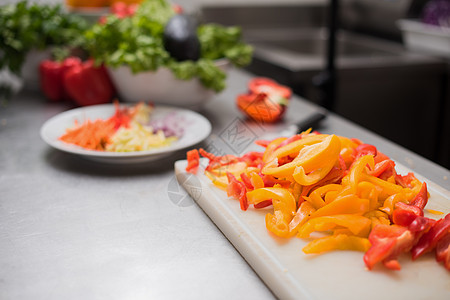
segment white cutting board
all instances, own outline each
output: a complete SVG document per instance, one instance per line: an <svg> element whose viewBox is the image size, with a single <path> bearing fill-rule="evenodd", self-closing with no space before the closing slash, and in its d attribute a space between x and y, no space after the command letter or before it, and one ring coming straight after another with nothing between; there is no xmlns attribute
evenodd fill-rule
<svg viewBox="0 0 450 300"><path fill-rule="evenodd" d="M238 201L227 197L226 192L215 187L203 173L204 168L200 168L196 176L185 172L186 160L175 162L175 171L178 181L242 255L277 297L281 299L374 299L378 300L395 299L450 299L450 272L435 261L434 254L427 254L413 262L408 254L403 255L399 260L402 267L402 271L390 271L379 265L370 272L365 268L362 252L346 251L336 251L320 255L306 255L301 250L308 242L297 238L287 239L279 238L269 233L265 228L264 215L271 210L250 208L242 212ZM426 180L431 195L427 208L441 211L446 213L450 212L450 192ZM406 174L408 170L397 163L397 169L400 174ZM428 217L438 218L444 216L428 215ZM416 175L422 181L423 177Z"/></svg>

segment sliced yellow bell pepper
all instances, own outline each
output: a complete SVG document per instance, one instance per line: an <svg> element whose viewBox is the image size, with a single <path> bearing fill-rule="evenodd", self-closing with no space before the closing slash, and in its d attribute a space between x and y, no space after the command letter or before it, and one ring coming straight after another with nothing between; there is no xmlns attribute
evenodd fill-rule
<svg viewBox="0 0 450 300"><path fill-rule="evenodd" d="M380 179L380 178L369 175L364 175L363 178L365 180L372 183L377 186L381 188L380 198L385 199L390 196L394 194L398 194L399 193L404 192L404 194L408 199L412 199L413 195L411 190L407 188L404 189L402 186Z"/></svg>
<svg viewBox="0 0 450 300"><path fill-rule="evenodd" d="M309 243L302 249L304 253L309 254L317 254L331 251L336 250L346 250L359 251L366 252L370 248L371 244L367 238L365 238L343 234L328 236L316 239Z"/></svg>
<svg viewBox="0 0 450 300"><path fill-rule="evenodd" d="M273 153L280 144L288 138L285 137L279 137L281 138L277 138L270 142L266 148L263 155L263 161L267 162L269 158L270 157L271 157Z"/></svg>
<svg viewBox="0 0 450 300"><path fill-rule="evenodd" d="M370 203L368 199L364 199L360 198L355 195L345 195L337 198L332 202L318 209L313 213L312 218L316 217L336 215L343 214L363 214L369 211Z"/></svg>
<svg viewBox="0 0 450 300"><path fill-rule="evenodd" d="M250 181L254 188L255 189L263 188L264 186L264 182L260 175L256 172L254 171L252 171L248 173L248 175L250 179Z"/></svg>
<svg viewBox="0 0 450 300"><path fill-rule="evenodd" d="M294 180L298 183L304 186L306 186L314 184L318 182L326 176L330 171L333 168L334 164L329 164L313 171L308 174L306 174L304 168L301 166L297 166L294 171L293 176Z"/></svg>
<svg viewBox="0 0 450 300"><path fill-rule="evenodd" d="M228 172L232 174L237 178L239 178L241 173L242 173L246 170L247 166L248 165L244 162L238 162L226 165L225 165L214 169L210 171L205 170L205 175L211 180L214 185L224 190L226 190L226 189L228 185L228 181L226 173Z"/></svg>
<svg viewBox="0 0 450 300"><path fill-rule="evenodd" d="M215 186L223 190L226 190L228 185L228 181L227 176L217 176L212 173L213 172L205 171L205 176L208 177Z"/></svg>
<svg viewBox="0 0 450 300"><path fill-rule="evenodd" d="M382 189L369 182L365 181L363 181L357 184L357 190L356 194L361 198L367 199L370 201L370 205L369 210L377 209L380 205L379 200L379 196L382 191Z"/></svg>
<svg viewBox="0 0 450 300"><path fill-rule="evenodd" d="M368 173L366 171L366 167L368 164L370 168L373 169L375 164L373 155L365 155L360 158L355 162L353 164L348 175L347 175L342 179L342 183L345 185L350 185L352 188L353 192L356 192L356 190L358 183L362 180L364 175Z"/></svg>
<svg viewBox="0 0 450 300"><path fill-rule="evenodd" d="M373 210L365 214L363 215L368 218L372 221L371 228L372 229L378 224L390 225L391 223L389 216L386 212L382 211L377 209L378 210Z"/></svg>
<svg viewBox="0 0 450 300"><path fill-rule="evenodd" d="M294 236L290 233L289 226L289 221L287 217L280 211L275 210L273 215L270 213L266 214L265 218L266 228L271 232L276 235L280 237L286 238Z"/></svg>
<svg viewBox="0 0 450 300"><path fill-rule="evenodd" d="M324 206L328 203L330 203L332 199L328 199L329 202L324 201L323 197L327 195L331 192L338 192L342 190L342 186L337 184L327 184L329 185L322 186L316 189L312 192L311 193L309 197L303 197L316 209L318 209Z"/></svg>
<svg viewBox="0 0 450 300"><path fill-rule="evenodd" d="M292 177L294 169L299 166L303 167L304 171L308 173L329 164L334 165L338 157L340 149L340 142L338 137L334 135L325 136L321 135L313 135L291 143L285 146L280 148L274 152L275 158L264 166L262 170L262 174L269 174L279 178ZM278 166L278 159L286 155L283 154L292 154L291 149L278 153L278 151L300 142L304 143L295 149L300 151L293 161L280 166Z"/></svg>
<svg viewBox="0 0 450 300"><path fill-rule="evenodd" d="M341 144L341 149L340 154L346 164L347 167L352 163L354 159L353 154L354 149L359 145L350 139L345 137L339 136L339 137Z"/></svg>
<svg viewBox="0 0 450 300"><path fill-rule="evenodd" d="M396 202L407 202L405 197L404 194L400 193L398 193L390 196L385 200L383 206L378 209L384 212L388 215L391 216L394 210Z"/></svg>
<svg viewBox="0 0 450 300"><path fill-rule="evenodd" d="M327 136L322 134L320 135L308 135L299 140L297 140L281 147L277 149L270 155L268 155L266 160L263 161L268 162L274 160L272 159L278 158L285 157L289 155L293 155L297 156L301 149L306 146L315 144L323 141Z"/></svg>
<svg viewBox="0 0 450 300"><path fill-rule="evenodd" d="M369 233L371 222L369 218L360 215L356 215L340 214L342 215L324 216L315 218L311 217L305 224L300 227L298 232L297 237L302 238L308 238L312 232L317 231L322 232L331 230L337 227L343 227L349 229L351 233L357 236L367 236Z"/></svg>
<svg viewBox="0 0 450 300"><path fill-rule="evenodd" d="M301 226L308 220L310 216L315 210L315 208L309 203L305 201L300 204L300 205L296 213L289 224L289 229L293 236L294 235L295 235L300 227Z"/></svg>
<svg viewBox="0 0 450 300"><path fill-rule="evenodd" d="M280 211L287 216L290 216L291 219L296 212L296 201L294 197L290 191L284 188L278 187L268 187L256 189L247 193L247 200L249 204L256 204L266 200L272 199L273 205L275 211L279 210Z"/></svg>

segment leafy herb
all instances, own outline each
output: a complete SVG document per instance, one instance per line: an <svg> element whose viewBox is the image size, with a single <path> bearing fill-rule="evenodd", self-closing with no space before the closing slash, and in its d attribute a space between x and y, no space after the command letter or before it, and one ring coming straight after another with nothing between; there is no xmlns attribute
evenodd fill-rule
<svg viewBox="0 0 450 300"><path fill-rule="evenodd" d="M218 59L225 58L238 67L242 67L250 63L253 51L252 47L241 41L241 31L239 27L226 27L215 24L203 24L198 27L197 34L201 44L201 58L197 61L186 61L178 62L165 50L163 42L163 34L165 25L175 13L169 2L165 0L146 0L141 3L135 15L127 18L119 18L113 15L108 16L103 24L96 24L85 33L86 48L97 64L103 63L108 66L115 68L124 65L128 65L133 73L156 70L161 67L169 67L177 78L184 80L198 77L204 86L218 92L224 89L226 75L213 62Z"/></svg>
<svg viewBox="0 0 450 300"><path fill-rule="evenodd" d="M206 24L198 27L198 36L202 46L202 57L214 60L225 57L232 61L236 66L241 67L248 65L251 61L253 49L250 45L246 44L241 41L241 28L236 26L230 27L226 27L216 24Z"/></svg>
<svg viewBox="0 0 450 300"><path fill-rule="evenodd" d="M28 52L32 49L42 50L50 46L61 47L75 47L83 44L83 32L87 29L88 23L80 17L64 13L60 5L28 4L26 0L18 3L0 6L0 68L7 67L15 74L20 75L21 68Z"/></svg>

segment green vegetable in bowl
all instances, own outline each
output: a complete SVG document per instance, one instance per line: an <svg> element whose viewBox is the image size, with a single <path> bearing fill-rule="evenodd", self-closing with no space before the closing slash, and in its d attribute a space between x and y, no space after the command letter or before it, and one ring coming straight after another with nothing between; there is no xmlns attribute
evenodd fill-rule
<svg viewBox="0 0 450 300"><path fill-rule="evenodd" d="M200 24L197 28L196 34L200 43L200 56L198 60L185 60L179 61L164 48L164 32L166 25L175 14L174 10L171 4L165 0L145 0L140 4L138 9L134 15L124 18L113 15L108 16L102 24L97 24L85 33L86 43L86 48L97 64L104 64L109 67L115 68L125 65L129 66L133 73L156 70L161 67L169 67L177 78L187 80L197 76L204 86L217 92L224 90L226 74L215 65L215 60L225 58L238 67L243 67L251 62L253 51L252 47L241 40L241 31L239 27L226 27L216 24Z"/></svg>
<svg viewBox="0 0 450 300"><path fill-rule="evenodd" d="M85 20L78 16L68 14L63 11L60 5L42 4L33 3L29 5L27 1L23 1L13 4L0 6L0 69L6 67L12 72L19 75L26 56L29 51L33 49L42 50L49 47L54 47L56 52L62 49L76 47L82 44L83 40L83 34L88 25Z"/></svg>

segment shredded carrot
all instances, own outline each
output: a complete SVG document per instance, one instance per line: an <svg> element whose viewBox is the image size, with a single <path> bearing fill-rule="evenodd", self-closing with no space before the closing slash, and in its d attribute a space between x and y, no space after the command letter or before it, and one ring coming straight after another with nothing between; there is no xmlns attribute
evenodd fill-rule
<svg viewBox="0 0 450 300"><path fill-rule="evenodd" d="M100 119L93 121L88 120L81 125L76 127L72 129L67 129L66 133L60 137L60 141L61 140L68 143L74 144L87 149L94 150L98 150L103 151L110 138L116 131L115 125L115 121L111 118L107 120L102 120Z"/></svg>
<svg viewBox="0 0 450 300"><path fill-rule="evenodd" d="M115 114L107 120L98 119L93 121L87 119L83 124L79 125L77 120L75 120L75 127L67 129L65 134L60 137L59 139L64 142L77 145L86 149L104 151L112 136L121 126L128 127L133 116L136 114L137 108L129 108L125 107L121 109L117 101L115 103Z"/></svg>

